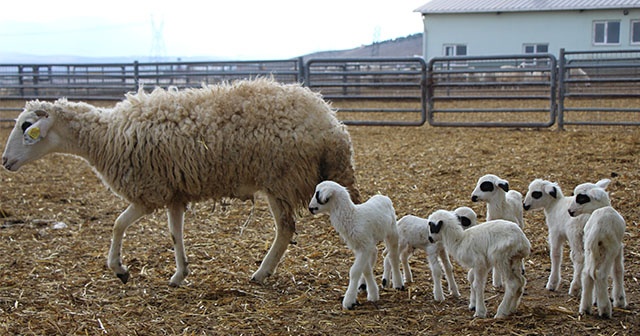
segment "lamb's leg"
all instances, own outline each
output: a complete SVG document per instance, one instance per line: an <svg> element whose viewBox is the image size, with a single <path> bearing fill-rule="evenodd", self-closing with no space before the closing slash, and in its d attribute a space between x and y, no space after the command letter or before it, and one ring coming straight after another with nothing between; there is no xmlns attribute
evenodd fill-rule
<svg viewBox="0 0 640 336"><path fill-rule="evenodd" d="M582 274L582 290L580 303L579 310L579 314L591 314L592 312L593 299L594 283L593 279L585 267Z"/></svg>
<svg viewBox="0 0 640 336"><path fill-rule="evenodd" d="M473 267L473 281L472 286L475 293L475 312L474 317L485 318L487 313L485 304L484 299L484 295L485 285L487 281L488 271L482 267Z"/></svg>
<svg viewBox="0 0 640 336"><path fill-rule="evenodd" d="M411 269L409 263L409 259L412 254L411 248L407 247L400 252L400 257L401 263L403 270L404 283L411 283L413 282L413 278Z"/></svg>
<svg viewBox="0 0 640 336"><path fill-rule="evenodd" d="M569 290L569 295L574 296L578 295L581 290L582 286L581 278L582 274L582 270L584 266L584 259L583 242L581 238L577 241L569 241L571 251L570 252L570 257L572 261L574 270L572 279Z"/></svg>
<svg viewBox="0 0 640 336"><path fill-rule="evenodd" d="M392 279L393 287L398 290L404 290L403 279L401 275L400 268L400 260L398 248L398 238L397 234L395 235L389 235L385 241L385 243L389 256L391 265L392 275Z"/></svg>
<svg viewBox="0 0 640 336"><path fill-rule="evenodd" d="M353 309L357 304L358 283L363 274L365 267L368 267L369 262L367 254L369 252L361 251L355 251L355 259L354 263L350 269L349 278L349 284L344 296L342 303L343 308L348 309Z"/></svg>
<svg viewBox="0 0 640 336"><path fill-rule="evenodd" d="M468 282L470 285L470 291L469 306L469 310L474 311L475 311L476 307L476 296L475 289L473 285L475 276L474 273L473 269L470 269L467 274L467 278Z"/></svg>
<svg viewBox="0 0 640 336"><path fill-rule="evenodd" d="M515 312L523 294L526 280L522 274L521 267L522 263L521 259L511 259L508 265L501 265L507 268L501 273L505 274L505 293L502 301L498 308L495 318L503 318Z"/></svg>
<svg viewBox="0 0 640 336"><path fill-rule="evenodd" d="M497 268L493 268L492 273L492 283L495 288L501 288L503 287L502 276L496 269Z"/></svg>
<svg viewBox="0 0 640 336"><path fill-rule="evenodd" d="M613 303L615 307L627 308L627 303L625 291L624 286L624 260L623 249L621 246L619 253L614 260L613 271L612 295L613 299Z"/></svg>
<svg viewBox="0 0 640 336"><path fill-rule="evenodd" d="M181 285L184 279L189 273L188 262L187 257L185 252L183 231L184 223L184 213L187 207L183 204L174 204L169 206L167 211L168 217L168 222L174 246L174 250L176 266L176 271L170 280L170 286L174 286L176 287Z"/></svg>
<svg viewBox="0 0 640 336"><path fill-rule="evenodd" d="M364 252L366 256L368 253L368 261L363 271L363 277L366 283L367 293L367 300L373 302L379 301L379 292L378 287L376 283L374 274L373 269L377 259L377 250L375 247L368 252Z"/></svg>
<svg viewBox="0 0 640 336"><path fill-rule="evenodd" d="M453 266L451 262L448 254L444 248L440 248L439 251L440 259L443 265L445 273L445 276L447 280L449 289L449 293L455 297L459 297L460 295L458 287L454 277L453 270Z"/></svg>
<svg viewBox="0 0 640 336"><path fill-rule="evenodd" d="M389 256L386 250L385 250L383 261L383 266L382 287L386 288L389 283L390 271L391 265Z"/></svg>
<svg viewBox="0 0 640 336"><path fill-rule="evenodd" d="M371 270L371 275L374 280L374 281L370 283L367 278L367 273L366 275L367 270L365 269L361 278L359 282L359 290L364 291L368 291L368 288L373 284L376 288L376 294L377 292L377 284L375 284L375 278L373 274L373 270L375 266L377 259L377 249L374 249L372 253L369 257L369 261L368 263ZM383 276L383 283L385 282Z"/></svg>
<svg viewBox="0 0 640 336"><path fill-rule="evenodd" d="M427 255L428 261L429 266L432 274L433 284L433 290L434 300L438 302L442 302L444 300L444 296L441 282L442 280L443 273L438 257L437 251L428 251Z"/></svg>
<svg viewBox="0 0 640 336"><path fill-rule="evenodd" d="M605 258L605 262L599 266L596 270L595 275L595 292L596 300L598 311L598 316L605 318L611 318L612 314L612 306L609 298L608 291L608 277L611 271L611 267L608 267L606 259Z"/></svg>
<svg viewBox="0 0 640 336"><path fill-rule="evenodd" d="M563 246L565 239L560 237L559 235L550 235L549 238L550 253L551 267L551 272L548 281L546 285L546 289L550 291L557 291L561 283L561 276L560 267L562 263L563 250Z"/></svg>
<svg viewBox="0 0 640 336"><path fill-rule="evenodd" d="M107 266L114 271L116 275L122 282L126 284L129 278L129 273L127 267L122 264L121 255L123 237L126 229L132 224L148 212L145 208L138 206L134 204L130 204L128 208L120 214L120 215L116 220L113 228L112 239L108 257Z"/></svg>
<svg viewBox="0 0 640 336"><path fill-rule="evenodd" d="M295 232L295 221L292 211L287 211L288 207L281 200L277 199L271 195L268 195L269 206L276 223L276 234L272 245L262 262L258 270L252 276L251 280L259 283L263 283L263 281L274 273Z"/></svg>

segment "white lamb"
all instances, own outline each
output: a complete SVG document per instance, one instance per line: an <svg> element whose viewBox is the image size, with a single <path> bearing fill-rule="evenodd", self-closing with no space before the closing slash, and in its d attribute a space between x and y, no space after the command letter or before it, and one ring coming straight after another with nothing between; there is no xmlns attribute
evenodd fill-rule
<svg viewBox="0 0 640 336"><path fill-rule="evenodd" d="M605 189L599 187L588 189L584 193L584 186L580 185L574 190L575 198L570 206L568 211L571 216L577 216L583 214L591 214L584 227L584 241L585 263L582 275L582 291L579 310L580 314L591 314L594 294L599 317L610 318L612 314L612 306L609 298L608 287L608 277L612 275L612 297L614 306L626 308L627 304L624 286L624 259L623 250L624 246L622 242L626 225L624 219L611 205L609 197Z"/></svg>
<svg viewBox="0 0 640 336"><path fill-rule="evenodd" d="M379 292L375 280L373 270L377 257L377 242L384 241L389 255L392 272L392 279L394 288L403 289L402 279L399 268L398 243L398 235L395 212L392 202L388 197L381 195L375 195L364 203L356 205L350 199L346 188L333 181L323 181L317 185L315 193L309 204L309 209L312 214L329 214L332 225L355 255L355 261L349 272L349 284L342 303L343 308L352 310L357 304L357 294L360 281L363 277L366 284L368 301L376 302L379 298Z"/></svg>
<svg viewBox="0 0 640 336"><path fill-rule="evenodd" d="M413 254L416 249L423 249L426 253L428 262L432 275L434 300L440 302L444 300L444 296L441 281L444 267L444 272L448 285L449 293L455 297L460 296L458 287L453 274L453 268L449 256L446 252L441 242L433 243L429 241L429 225L426 219L411 215L403 216L398 222L399 246L400 261L402 265L405 284L414 281L409 263L409 259ZM477 221L476 213L470 207L459 207L453 211L457 215L461 225L465 228L475 225ZM388 274L391 265L389 256L387 253L384 260L384 274ZM383 276L384 280L389 277Z"/></svg>
<svg viewBox="0 0 640 336"><path fill-rule="evenodd" d="M186 207L190 202L227 197L251 199L257 191L265 194L276 223L276 234L271 248L252 277L253 281L262 282L274 272L295 231L295 215L299 208L303 208L318 182L330 178L348 186L355 203L360 201L355 184L350 136L328 104L317 94L299 85L283 85L268 79L258 79L180 91L174 88L167 90L158 88L149 93L126 94L126 99L110 109L98 108L85 103L74 103L61 99L53 103L33 101L27 103L10 135L2 159L3 166L11 172L52 152L71 154L84 158L112 191L131 204L116 220L107 264L125 284L129 278L129 271L121 262L122 241L126 228L155 209L167 208L177 268L170 281L170 285L179 286L189 273L183 240L183 218Z"/></svg>
<svg viewBox="0 0 640 336"><path fill-rule="evenodd" d="M492 174L488 174L479 178L476 186L472 193L471 199L473 202L484 201L487 203L487 209L486 220L489 221L499 219L507 220L517 223L520 228L524 230L524 225L522 199L522 194L514 190L510 190L508 181L500 178ZM502 287L501 277L494 271L492 277L494 287Z"/></svg>
<svg viewBox="0 0 640 336"><path fill-rule="evenodd" d="M438 210L428 217L430 229L430 239L435 242L443 241L446 251L465 267L470 269L470 275L472 279L469 308L476 311L474 316L485 318L487 313L484 298L484 289L490 268L495 268L504 278L505 293L502 301L497 309L496 318L505 317L515 312L522 296L526 282L522 269L523 259L530 255L531 244L520 227L514 222L503 220L494 220L483 223L464 230L456 217L451 211Z"/></svg>
<svg viewBox="0 0 640 336"><path fill-rule="evenodd" d="M548 241L550 249L551 271L546 286L546 290L555 291L559 289L561 282L561 276L560 267L562 263L563 251L563 245L567 240L570 248L570 257L573 263L573 277L569 289L569 295L577 295L581 289L581 277L584 261L583 238L583 229L589 215L585 214L572 218L567 211L575 196L564 196L560 187L555 183L540 179L536 179L530 183L523 205L524 210L530 210L543 209L549 232ZM583 184L584 188L588 186L594 187L598 186L605 188L611 180L604 179L594 184Z"/></svg>

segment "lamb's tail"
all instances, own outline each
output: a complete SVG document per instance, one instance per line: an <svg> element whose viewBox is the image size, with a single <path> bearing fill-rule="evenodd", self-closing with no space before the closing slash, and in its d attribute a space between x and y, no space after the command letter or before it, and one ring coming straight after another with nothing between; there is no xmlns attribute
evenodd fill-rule
<svg viewBox="0 0 640 336"><path fill-rule="evenodd" d="M356 204L362 203L360 193L356 185L356 181L352 145L349 135L345 130L343 134L338 134L332 139L336 140L327 147L320 164L320 181L331 180L338 183L347 188L350 194L351 200Z"/></svg>

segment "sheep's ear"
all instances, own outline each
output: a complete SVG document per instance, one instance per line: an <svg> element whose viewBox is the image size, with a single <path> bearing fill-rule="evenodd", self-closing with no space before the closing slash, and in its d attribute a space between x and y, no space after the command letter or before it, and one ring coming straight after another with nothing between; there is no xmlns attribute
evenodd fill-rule
<svg viewBox="0 0 640 336"><path fill-rule="evenodd" d="M611 181L612 180L608 179L604 178L606 179L602 179L595 183L598 187L600 187L604 189L608 186Z"/></svg>
<svg viewBox="0 0 640 336"><path fill-rule="evenodd" d="M45 138L53 122L46 111L38 110L34 112L38 118L38 120L34 124L25 129L24 134L24 142L28 145L32 145L36 143Z"/></svg>
<svg viewBox="0 0 640 336"><path fill-rule="evenodd" d="M557 198L557 191L556 187L552 185L549 185L545 187L547 193L554 198Z"/></svg>
<svg viewBox="0 0 640 336"><path fill-rule="evenodd" d="M510 191L509 190L509 183L507 181L501 180L503 181L499 181L498 186L506 192Z"/></svg>
<svg viewBox="0 0 640 336"><path fill-rule="evenodd" d="M430 233L435 234L439 233L443 224L443 221L439 221L437 224L429 221Z"/></svg>

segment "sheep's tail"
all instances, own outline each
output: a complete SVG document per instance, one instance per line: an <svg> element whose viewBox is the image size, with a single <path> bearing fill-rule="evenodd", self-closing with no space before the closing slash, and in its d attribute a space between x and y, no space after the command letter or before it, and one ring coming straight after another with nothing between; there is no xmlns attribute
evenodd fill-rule
<svg viewBox="0 0 640 336"><path fill-rule="evenodd" d="M362 203L360 193L356 185L356 181L353 155L354 157L351 141L349 135L345 129L343 134L337 134L333 139L336 141L326 148L320 163L320 182L326 180L331 180L338 183L347 188L350 194L351 200L356 204Z"/></svg>

